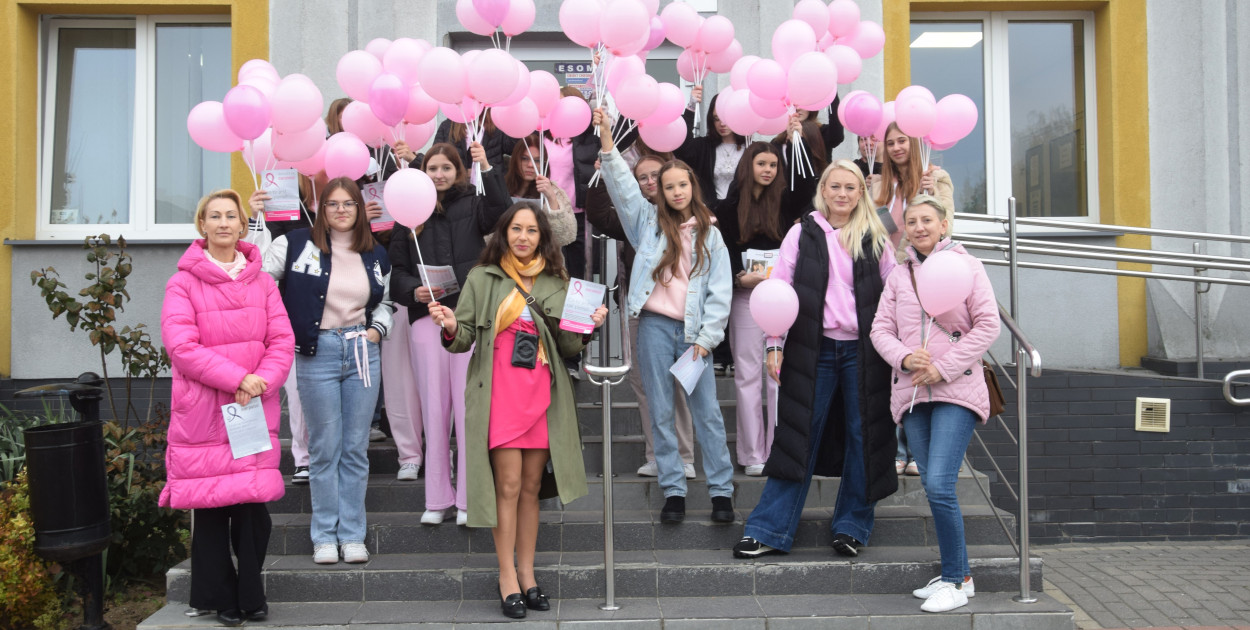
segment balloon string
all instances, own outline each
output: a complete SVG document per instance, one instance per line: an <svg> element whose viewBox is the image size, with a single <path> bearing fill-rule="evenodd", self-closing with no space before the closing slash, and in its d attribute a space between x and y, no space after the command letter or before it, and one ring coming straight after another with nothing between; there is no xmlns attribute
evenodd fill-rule
<svg viewBox="0 0 1250 630"><path fill-rule="evenodd" d="M535 161L533 156L528 147L526 148L526 154L530 161L535 173L535 178L542 173ZM550 212L550 205L547 200L546 195L539 193L540 205L546 211Z"/></svg>
<svg viewBox="0 0 1250 630"><path fill-rule="evenodd" d="M507 35L505 47L505 51L510 53L510 45L512 37Z"/></svg>
<svg viewBox="0 0 1250 630"><path fill-rule="evenodd" d="M433 299L433 288L429 281L418 240L415 233L413 235L413 244L416 249L419 261L419 269L423 284Z"/></svg>
<svg viewBox="0 0 1250 630"><path fill-rule="evenodd" d="M248 167L253 179L254 189L260 189L260 184L256 172L254 162L255 157L254 150L254 140L247 140L248 148L248 159L243 160Z"/></svg>

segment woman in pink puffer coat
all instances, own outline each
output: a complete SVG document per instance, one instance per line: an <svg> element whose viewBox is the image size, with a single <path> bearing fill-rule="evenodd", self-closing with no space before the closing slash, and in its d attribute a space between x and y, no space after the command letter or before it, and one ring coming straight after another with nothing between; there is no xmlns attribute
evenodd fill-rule
<svg viewBox="0 0 1250 630"><path fill-rule="evenodd" d="M933 517L941 558L942 574L912 594L925 601L921 609L927 612L943 612L966 605L975 592L968 561L962 516L955 491L959 470L976 423L988 419L989 399L980 359L999 334L999 318L996 298L982 262L945 237L949 230L949 213L935 197L921 194L910 201L903 210L903 227L910 245L901 251L907 256L887 279L872 328L871 340L883 359L893 367L891 410L896 423L902 423L917 464ZM960 306L936 316L928 332L927 346L921 338L928 321L914 287L913 274L935 252L952 253L963 258L973 276L972 291Z"/></svg>
<svg viewBox="0 0 1250 630"><path fill-rule="evenodd" d="M192 569L190 603L194 608L216 610L219 621L228 626L265 618L268 612L261 576L271 525L265 503L283 497L284 483L278 468L279 391L293 363L294 336L275 281L261 270L262 256L257 247L239 240L247 226L238 193L225 189L206 196L197 207L195 222L203 238L192 243L178 263L178 270L168 282L161 320L161 337L172 364L173 381L166 461L167 481L160 498L161 506L193 510L194 532L191 548ZM246 404L256 395L261 398L271 449L234 459L221 407L231 403ZM238 565L236 570L230 551L232 540Z"/></svg>

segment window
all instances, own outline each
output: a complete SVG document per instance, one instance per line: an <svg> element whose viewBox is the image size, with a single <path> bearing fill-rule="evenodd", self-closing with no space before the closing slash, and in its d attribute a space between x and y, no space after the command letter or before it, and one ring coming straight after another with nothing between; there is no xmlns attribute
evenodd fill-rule
<svg viewBox="0 0 1250 630"><path fill-rule="evenodd" d="M999 12L979 13L916 14L911 19L911 82L927 86L939 98L951 93L963 93L977 103L981 115L974 132L950 150L934 153L934 161L949 172L955 185L956 210L961 212L1005 214L1007 197L1015 197L1020 216L1064 218L1076 221L1098 221L1093 41L1093 15L1089 13L1043 13Z"/></svg>
<svg viewBox="0 0 1250 630"><path fill-rule="evenodd" d="M232 85L230 26L224 19L177 16L82 20L54 18L45 20L40 197L38 239L76 239L103 231L139 238L188 238L196 235L191 223L196 203L206 192L230 186L230 156L201 150L186 132L186 117L192 107L203 100L220 100Z"/></svg>

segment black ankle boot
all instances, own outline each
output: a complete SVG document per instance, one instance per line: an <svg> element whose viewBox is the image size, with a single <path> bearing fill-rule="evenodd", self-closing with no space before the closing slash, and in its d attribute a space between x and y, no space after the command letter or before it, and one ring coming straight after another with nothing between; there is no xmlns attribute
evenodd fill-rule
<svg viewBox="0 0 1250 630"><path fill-rule="evenodd" d="M681 496L672 496L667 498L661 513L661 523L680 523L684 521L685 511L685 497Z"/></svg>

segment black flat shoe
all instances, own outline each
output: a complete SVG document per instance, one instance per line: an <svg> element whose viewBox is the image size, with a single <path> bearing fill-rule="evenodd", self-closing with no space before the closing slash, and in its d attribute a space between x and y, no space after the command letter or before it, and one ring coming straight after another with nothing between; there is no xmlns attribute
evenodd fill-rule
<svg viewBox="0 0 1250 630"><path fill-rule="evenodd" d="M241 625L243 622L242 612L237 609L231 609L229 610L222 610L218 611L216 616L218 621L225 626L232 627Z"/></svg>
<svg viewBox="0 0 1250 630"><path fill-rule="evenodd" d="M662 523L674 524L683 522L685 515L685 497L681 496L672 496L667 498L660 515Z"/></svg>
<svg viewBox="0 0 1250 630"><path fill-rule="evenodd" d="M735 514L733 508L731 499L728 497L712 497L712 506L711 521L719 523L732 523L735 519Z"/></svg>
<svg viewBox="0 0 1250 630"><path fill-rule="evenodd" d="M266 620L269 612L267 602L257 609L245 613L246 619L249 621L257 622Z"/></svg>
<svg viewBox="0 0 1250 630"><path fill-rule="evenodd" d="M538 586L528 589L525 593L525 600L526 608L531 610L546 611L550 610L550 605L548 597L544 594Z"/></svg>
<svg viewBox="0 0 1250 630"><path fill-rule="evenodd" d="M521 619L526 617L527 612L526 603L521 593L514 593L509 595L501 601L501 606L504 616L513 619Z"/></svg>

